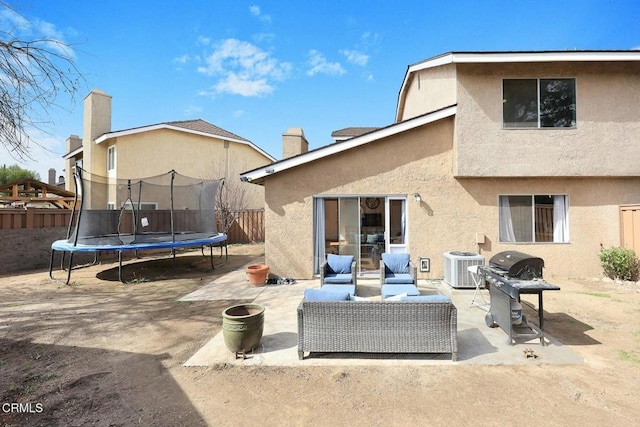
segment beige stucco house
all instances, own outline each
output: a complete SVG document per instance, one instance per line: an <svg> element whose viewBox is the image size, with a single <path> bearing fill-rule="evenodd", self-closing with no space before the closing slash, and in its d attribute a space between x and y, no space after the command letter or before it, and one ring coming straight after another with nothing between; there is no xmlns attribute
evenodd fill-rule
<svg viewBox="0 0 640 427"><path fill-rule="evenodd" d="M297 154L272 164L243 172L242 179L265 187L266 232L265 256L273 274L310 279L328 252L355 254L360 275L376 271L380 251L410 252L413 261L425 260L421 278L441 278L444 274L444 253L452 251L479 253L488 261L495 253L511 249L542 257L545 262L545 277L601 277L598 254L602 246L620 246L619 206L640 202L640 51L551 51L542 52L452 52L409 66L402 82L393 124L307 152L304 145L284 138Z"/></svg>
<svg viewBox="0 0 640 427"><path fill-rule="evenodd" d="M172 121L129 129L115 131L111 130L111 96L100 90L93 90L84 99L83 138L72 135L67 140L67 153L64 157L67 188L74 191L72 175L76 164L92 174L113 179L129 179L149 177L166 173L173 170L183 175L206 179L224 179L228 186L230 182L243 187L246 192L246 209L264 208L264 188L240 182L239 175L242 171L267 165L275 161L273 157L248 140L203 120ZM122 201L94 198L94 203L107 204L107 206L91 206L104 209L118 207Z"/></svg>

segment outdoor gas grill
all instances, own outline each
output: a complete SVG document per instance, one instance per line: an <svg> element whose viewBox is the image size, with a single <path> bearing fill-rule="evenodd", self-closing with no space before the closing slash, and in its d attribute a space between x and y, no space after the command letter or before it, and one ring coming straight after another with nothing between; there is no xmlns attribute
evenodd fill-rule
<svg viewBox="0 0 640 427"><path fill-rule="evenodd" d="M490 300L490 309L486 316L487 325L500 327L509 335L508 344L513 345L516 338L540 338L540 342L544 346L543 291L550 290L560 290L560 287L551 284L543 280L544 261L540 258L517 251L506 251L498 253L491 258L488 265L478 267L478 275L489 284ZM521 294L538 294L538 315L539 321L537 327L528 322L524 317L520 325L514 325L512 320L511 305L513 300L520 302Z"/></svg>

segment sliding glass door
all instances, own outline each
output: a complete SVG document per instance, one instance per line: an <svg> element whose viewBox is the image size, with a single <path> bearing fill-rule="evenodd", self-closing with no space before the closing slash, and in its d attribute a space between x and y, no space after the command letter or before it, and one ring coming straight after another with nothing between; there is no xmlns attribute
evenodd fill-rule
<svg viewBox="0 0 640 427"><path fill-rule="evenodd" d="M340 197L318 197L314 199L314 262L315 272L319 273L319 267L326 258L326 254L353 255L360 274L374 273L378 272L382 252L406 252L406 197L378 196L342 196Z"/></svg>
<svg viewBox="0 0 640 427"><path fill-rule="evenodd" d="M360 216L361 222L359 251L360 249L359 268L360 273L374 272L379 271L379 265L381 258L381 254L386 250L385 227L386 220L385 197L360 197Z"/></svg>

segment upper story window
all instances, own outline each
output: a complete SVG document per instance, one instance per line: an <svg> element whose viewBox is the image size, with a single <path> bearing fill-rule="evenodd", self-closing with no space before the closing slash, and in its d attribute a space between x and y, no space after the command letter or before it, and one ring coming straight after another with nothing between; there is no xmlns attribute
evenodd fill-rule
<svg viewBox="0 0 640 427"><path fill-rule="evenodd" d="M110 146L109 148L108 146L107 157L107 170L110 171L115 169L116 165L116 147L114 146Z"/></svg>
<svg viewBox="0 0 640 427"><path fill-rule="evenodd" d="M574 78L557 78L553 79L503 79L503 128L541 128L576 127L576 94Z"/></svg>

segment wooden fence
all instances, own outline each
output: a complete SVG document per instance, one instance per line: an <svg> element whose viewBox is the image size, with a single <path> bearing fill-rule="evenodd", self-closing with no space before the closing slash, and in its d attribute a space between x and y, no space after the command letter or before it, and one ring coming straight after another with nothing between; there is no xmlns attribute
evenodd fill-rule
<svg viewBox="0 0 640 427"><path fill-rule="evenodd" d="M247 210L243 211L227 232L227 243L243 243L264 242L265 236L264 210L261 209L257 210Z"/></svg>
<svg viewBox="0 0 640 427"><path fill-rule="evenodd" d="M64 209L48 209L40 208L12 209L2 208L0 211L0 230L15 229L49 228L58 227L67 227L69 223L72 211Z"/></svg>
<svg viewBox="0 0 640 427"><path fill-rule="evenodd" d="M621 246L628 249L633 249L640 257L640 205L636 204L637 205L626 205L620 206L620 220L621 242Z"/></svg>
<svg viewBox="0 0 640 427"><path fill-rule="evenodd" d="M6 209L0 209L0 230L30 229L43 228L68 227L72 211L59 209L30 208L24 209ZM227 232L228 238L228 243L243 243L264 242L264 210L249 210L243 211ZM104 211L111 214L116 211Z"/></svg>

